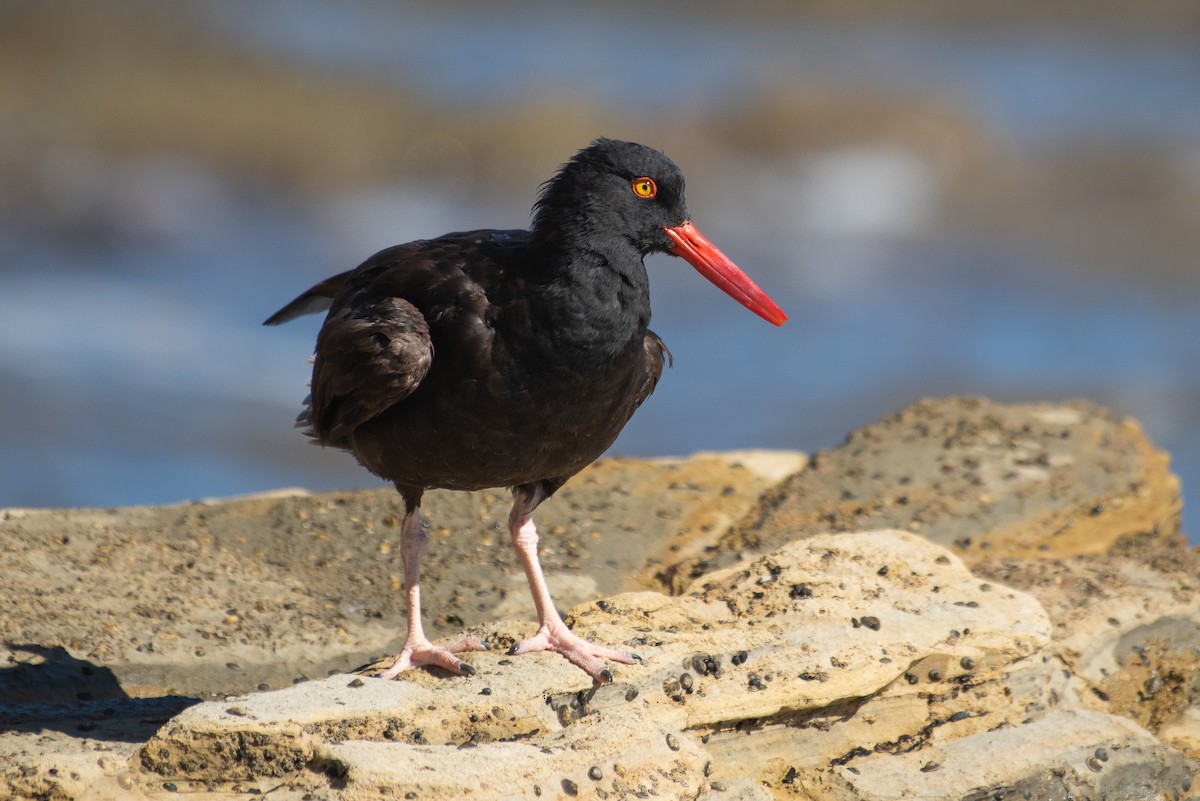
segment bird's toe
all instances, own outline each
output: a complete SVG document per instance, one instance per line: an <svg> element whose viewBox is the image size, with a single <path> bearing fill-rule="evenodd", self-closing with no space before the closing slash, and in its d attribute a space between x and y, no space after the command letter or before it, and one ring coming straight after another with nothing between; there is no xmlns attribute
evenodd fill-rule
<svg viewBox="0 0 1200 801"><path fill-rule="evenodd" d="M470 677L478 674L474 667L458 658L456 654L463 652L488 650L487 645L473 636L445 645L436 645L426 640L415 642L407 642L392 667L380 676L385 679L394 679L401 673L416 667L427 666L436 666L456 674Z"/></svg>
<svg viewBox="0 0 1200 801"><path fill-rule="evenodd" d="M604 684L611 683L614 679L613 673L606 665L606 661L631 664L642 659L636 655L592 642L576 635L564 626L543 626L533 636L517 642L507 651L508 655L517 655L538 651L551 651L559 654L581 669L598 682Z"/></svg>

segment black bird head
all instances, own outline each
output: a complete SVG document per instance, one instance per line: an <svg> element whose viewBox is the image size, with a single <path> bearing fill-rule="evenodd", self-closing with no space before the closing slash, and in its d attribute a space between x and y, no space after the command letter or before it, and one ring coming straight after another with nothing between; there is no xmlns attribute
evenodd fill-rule
<svg viewBox="0 0 1200 801"><path fill-rule="evenodd" d="M684 178L678 167L662 153L640 144L607 139L598 139L567 162L555 177L545 183L535 207L534 230L553 235L553 229L568 226L574 230L583 225L591 235L612 233L627 239L641 255L669 250L672 243L663 230L664 226L677 226L688 219L684 195Z"/></svg>
<svg viewBox="0 0 1200 801"><path fill-rule="evenodd" d="M597 250L610 250L615 246L635 252L637 260L652 252L664 252L681 257L734 299L771 323L779 326L788 318L770 298L693 226L684 199L684 178L678 166L661 152L637 143L599 138L568 161L554 178L544 184L534 208L533 230L536 238L553 247L570 250L587 241Z"/></svg>

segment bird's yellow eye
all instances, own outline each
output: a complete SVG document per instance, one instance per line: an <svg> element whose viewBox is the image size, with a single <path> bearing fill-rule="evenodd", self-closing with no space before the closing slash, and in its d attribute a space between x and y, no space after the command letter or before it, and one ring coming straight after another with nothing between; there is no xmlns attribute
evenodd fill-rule
<svg viewBox="0 0 1200 801"><path fill-rule="evenodd" d="M649 199L654 197L657 193L657 186L654 180L648 177L636 178L632 183L632 190L639 198Z"/></svg>

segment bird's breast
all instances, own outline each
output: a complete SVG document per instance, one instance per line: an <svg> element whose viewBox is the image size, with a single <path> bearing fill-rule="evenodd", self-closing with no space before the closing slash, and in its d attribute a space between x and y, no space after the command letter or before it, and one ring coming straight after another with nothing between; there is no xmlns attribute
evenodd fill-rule
<svg viewBox="0 0 1200 801"><path fill-rule="evenodd" d="M642 398L638 393L647 378L642 342L630 343L606 360L552 357L556 351L509 347L501 337L483 338L470 353L435 344L434 366L421 389L354 433L355 453L370 470L401 485L466 489L516 485L554 477L568 478L599 457L611 445Z"/></svg>

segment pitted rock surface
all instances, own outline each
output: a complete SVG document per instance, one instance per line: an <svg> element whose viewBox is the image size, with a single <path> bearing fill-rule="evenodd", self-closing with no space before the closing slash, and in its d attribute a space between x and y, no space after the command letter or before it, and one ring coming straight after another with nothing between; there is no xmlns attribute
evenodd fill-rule
<svg viewBox="0 0 1200 801"><path fill-rule="evenodd" d="M1087 403L1002 405L982 399L924 400L892 416L853 432L841 446L812 456L810 466L767 494L752 513L725 534L712 539L703 554L677 560L659 571L663 585L678 590L698 576L796 538L827 532L896 528L911 531L953 549L971 564L999 554L1035 558L1104 553L1117 546L1146 541L1178 548L1185 543L1179 529L1182 503L1178 479L1169 471L1169 457L1150 443L1137 423Z"/></svg>

